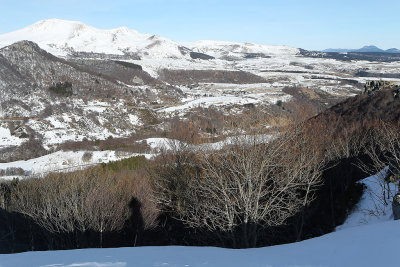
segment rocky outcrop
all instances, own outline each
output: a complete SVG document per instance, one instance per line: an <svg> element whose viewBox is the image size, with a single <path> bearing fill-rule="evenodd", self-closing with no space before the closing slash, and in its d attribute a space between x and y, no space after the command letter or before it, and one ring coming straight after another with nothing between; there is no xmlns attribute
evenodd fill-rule
<svg viewBox="0 0 400 267"><path fill-rule="evenodd" d="M215 59L215 58L206 54L202 53L194 52L190 52L190 57L193 59L197 59L206 60Z"/></svg>
<svg viewBox="0 0 400 267"><path fill-rule="evenodd" d="M372 80L374 81L367 81L365 85L364 86L363 94L370 94L375 91L383 90L384 89L389 89L398 87L400 86L391 81L384 81L382 80L376 81Z"/></svg>

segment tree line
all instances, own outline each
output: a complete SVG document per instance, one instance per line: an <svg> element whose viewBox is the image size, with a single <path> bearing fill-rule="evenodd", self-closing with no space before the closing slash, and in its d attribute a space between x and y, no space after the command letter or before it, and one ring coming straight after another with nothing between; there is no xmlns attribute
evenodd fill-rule
<svg viewBox="0 0 400 267"><path fill-rule="evenodd" d="M332 231L336 225L341 223L361 195L362 187L354 187L354 182L391 164L394 171L399 165L399 126L376 121L363 128L353 125L339 131L332 120L328 128L325 123L301 123L278 129L273 137L262 133L238 136L220 150L195 150L181 142L171 142L172 150L164 151L152 160L138 157L70 173L54 173L42 178L9 181L0 183L0 247L2 252L74 248L149 245L211 245L236 248L247 248L301 240ZM383 181L383 199L388 196L387 181Z"/></svg>

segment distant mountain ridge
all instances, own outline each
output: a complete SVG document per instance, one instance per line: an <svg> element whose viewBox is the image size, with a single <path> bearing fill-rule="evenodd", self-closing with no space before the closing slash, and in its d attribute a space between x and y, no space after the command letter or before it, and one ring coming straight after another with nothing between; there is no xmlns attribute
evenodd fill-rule
<svg viewBox="0 0 400 267"><path fill-rule="evenodd" d="M327 49L321 51L324 52L328 52L345 53L349 52L368 53L400 53L400 50L396 48L392 48L385 50L381 49L376 46L372 45L368 45L370 46L365 46L359 49L335 49L331 48Z"/></svg>
<svg viewBox="0 0 400 267"><path fill-rule="evenodd" d="M295 55L299 53L299 49L287 46L272 46L250 43L229 42L215 41L200 41L188 43L178 42L156 35L139 33L138 31L123 27L107 30L94 28L78 21L72 21L56 19L46 19L38 22L22 29L10 33L0 34L0 48L7 46L19 41L28 40L37 43L39 47L57 56L67 57L79 53L91 53L117 55L131 58L132 59L160 59L164 58L183 59L202 58L207 59L228 57L233 55L242 57L259 54L264 56L275 55ZM199 53L207 53L207 55L200 55Z"/></svg>

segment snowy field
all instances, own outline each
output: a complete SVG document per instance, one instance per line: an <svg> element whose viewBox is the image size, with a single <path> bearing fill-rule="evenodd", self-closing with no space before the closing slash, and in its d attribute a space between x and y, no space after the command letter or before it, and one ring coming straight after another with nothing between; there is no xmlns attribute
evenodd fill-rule
<svg viewBox="0 0 400 267"><path fill-rule="evenodd" d="M399 266L398 259L398 245L400 238L400 221L392 221L383 223L364 226L340 231L316 238L297 243L256 249L238 250L204 247L150 247L76 250L47 252L30 252L18 254L0 255L0 267L6 267L113 267L158 266L191 267L224 267L250 267L255 266L259 267L278 266L336 266L340 267L347 266Z"/></svg>
<svg viewBox="0 0 400 267"><path fill-rule="evenodd" d="M296 243L262 248L237 250L207 247L149 247L75 250L39 252L29 252L17 254L0 255L0 267L130 267L139 266L210 267L241 267L246 266L250 267L289 266L336 266L340 267L347 266L399 266L397 257L398 253L398 245L400 238L400 221L393 221L390 202L385 208L379 200L380 190L379 182L382 176L371 176L361 181L367 186L361 201L343 226L338 227L336 232L315 238ZM381 213L368 212L378 209L385 212Z"/></svg>
<svg viewBox="0 0 400 267"><path fill-rule="evenodd" d="M115 161L134 156L143 155L149 159L152 155L148 154L126 153L122 153L114 151L75 151L77 152L69 151L59 151L41 157L23 161L17 161L6 163L0 163L0 169L6 170L8 168L21 168L25 171L26 175L32 176L39 175L44 175L53 172L68 172L85 168L102 163L107 163L111 161ZM7 176L0 177L3 179L11 179L16 176L7 177ZM90 157L86 156L87 152L91 155Z"/></svg>

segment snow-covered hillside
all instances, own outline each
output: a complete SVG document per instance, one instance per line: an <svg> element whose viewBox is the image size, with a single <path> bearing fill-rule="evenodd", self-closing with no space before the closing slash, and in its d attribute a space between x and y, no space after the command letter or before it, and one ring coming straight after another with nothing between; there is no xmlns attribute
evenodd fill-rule
<svg viewBox="0 0 400 267"><path fill-rule="evenodd" d="M205 40L201 40L196 42L190 43L185 43L186 46L196 52L212 55L211 56L218 58L225 56L233 56L236 54L252 54L275 55L294 55L299 54L299 49L287 46L268 46L259 44L249 43L230 42L222 41Z"/></svg>

